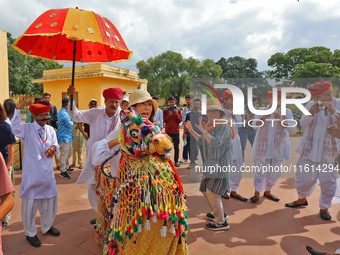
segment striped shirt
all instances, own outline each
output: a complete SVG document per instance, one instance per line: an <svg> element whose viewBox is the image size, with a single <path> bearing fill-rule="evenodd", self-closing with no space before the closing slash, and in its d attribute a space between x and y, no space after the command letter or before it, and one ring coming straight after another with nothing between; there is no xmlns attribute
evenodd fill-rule
<svg viewBox="0 0 340 255"><path fill-rule="evenodd" d="M210 145L203 136L199 136L198 143L203 161L203 168L208 165L222 167L219 169L227 169L232 166L232 130L228 124L221 124L214 129L208 132L212 136ZM212 175L203 173L203 174L200 186L200 192L206 192L207 189L212 192L219 195L225 195L229 190L229 179L230 173L227 171L221 171Z"/></svg>

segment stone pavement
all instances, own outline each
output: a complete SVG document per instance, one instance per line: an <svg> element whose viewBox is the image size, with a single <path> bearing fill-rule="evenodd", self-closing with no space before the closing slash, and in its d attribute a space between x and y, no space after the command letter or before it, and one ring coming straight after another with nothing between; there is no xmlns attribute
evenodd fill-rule
<svg viewBox="0 0 340 255"><path fill-rule="evenodd" d="M272 192L282 200L278 202L269 201L262 196L257 204L249 202L244 203L234 199L223 200L225 211L229 216L230 229L226 231L214 232L204 229L204 225L208 222L204 217L209 210L207 203L201 193L198 191L200 176L192 171L186 170L187 164L182 164L178 170L184 184L184 188L188 197L189 230L188 237L189 252L196 255L215 254L241 255L245 254L278 255L282 254L295 255L308 254L305 248L307 244L319 250L335 251L340 245L340 205L333 205L330 212L333 217L332 221L325 221L320 218L318 212L318 204L320 192L319 187L308 200L310 205L306 208L294 209L284 207L284 203L294 201L297 197L294 185L294 173L289 173L279 180ZM86 255L101 254L101 249L95 241L93 225L88 222L97 215L90 207L87 198L87 186L74 184L80 173L80 169L76 169L69 181L62 179L58 176L59 170L55 172L59 193L58 197L59 205L58 213L54 224L61 232L61 236L57 237L40 234L39 214L37 218L38 234L43 246L34 249L26 240L21 220L21 201L18 197L20 188L21 174L16 174L16 189L15 204L12 214L12 220L7 228L3 233L3 251L5 255L14 255L21 254L40 255L53 254L71 255L75 254ZM254 191L252 174L245 174L239 188L239 193L248 198L252 196ZM284 163L289 166L296 163L298 155L295 151L301 137L292 137L292 159ZM251 158L250 145L247 144L245 165L251 166Z"/></svg>

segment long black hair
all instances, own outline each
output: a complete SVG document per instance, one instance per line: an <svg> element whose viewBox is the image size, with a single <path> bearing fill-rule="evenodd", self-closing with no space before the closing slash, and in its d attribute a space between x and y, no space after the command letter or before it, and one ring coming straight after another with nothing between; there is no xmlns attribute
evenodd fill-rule
<svg viewBox="0 0 340 255"><path fill-rule="evenodd" d="M3 105L7 115L7 117L11 120L14 114L14 112L16 108L16 103L11 99L7 99L4 101L4 105Z"/></svg>

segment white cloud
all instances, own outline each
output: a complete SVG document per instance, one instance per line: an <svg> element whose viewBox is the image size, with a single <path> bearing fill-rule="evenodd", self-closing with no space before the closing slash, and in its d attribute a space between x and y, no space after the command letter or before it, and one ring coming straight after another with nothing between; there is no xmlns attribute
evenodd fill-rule
<svg viewBox="0 0 340 255"><path fill-rule="evenodd" d="M5 11L0 12L0 28L12 33L13 37L17 37L26 30L31 23L43 12L52 8L78 7L82 9L92 10L110 19L117 27L129 48L134 51L134 57L125 63L114 65L136 70L135 64L139 61L153 57L169 50L179 52L185 57L192 56L199 59L212 59L216 61L222 57L228 58L238 56L258 59L260 69L268 69L266 62L271 55L280 52L285 52L293 48L302 47L325 46L333 50L340 48L340 39L337 33L340 21L340 7L337 0L327 0L323 1L315 0L276 0L214 0L208 1L186 0L164 0L160 1L122 0L115 1L107 0L96 1L84 0L71 1L63 0L18 0L14 1L0 0L0 9Z"/></svg>
<svg viewBox="0 0 340 255"><path fill-rule="evenodd" d="M180 54L184 57L182 58L188 58L193 57L193 58L201 60L204 59L203 56L199 55L197 52L197 47L192 47L194 48L185 48L177 50L178 53L182 53Z"/></svg>

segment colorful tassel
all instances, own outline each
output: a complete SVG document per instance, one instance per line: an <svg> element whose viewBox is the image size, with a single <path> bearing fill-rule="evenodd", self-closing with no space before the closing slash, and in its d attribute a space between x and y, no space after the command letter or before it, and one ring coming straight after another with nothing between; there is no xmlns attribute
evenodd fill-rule
<svg viewBox="0 0 340 255"><path fill-rule="evenodd" d="M115 255L116 249L117 248L114 248L110 249L109 255Z"/></svg>

